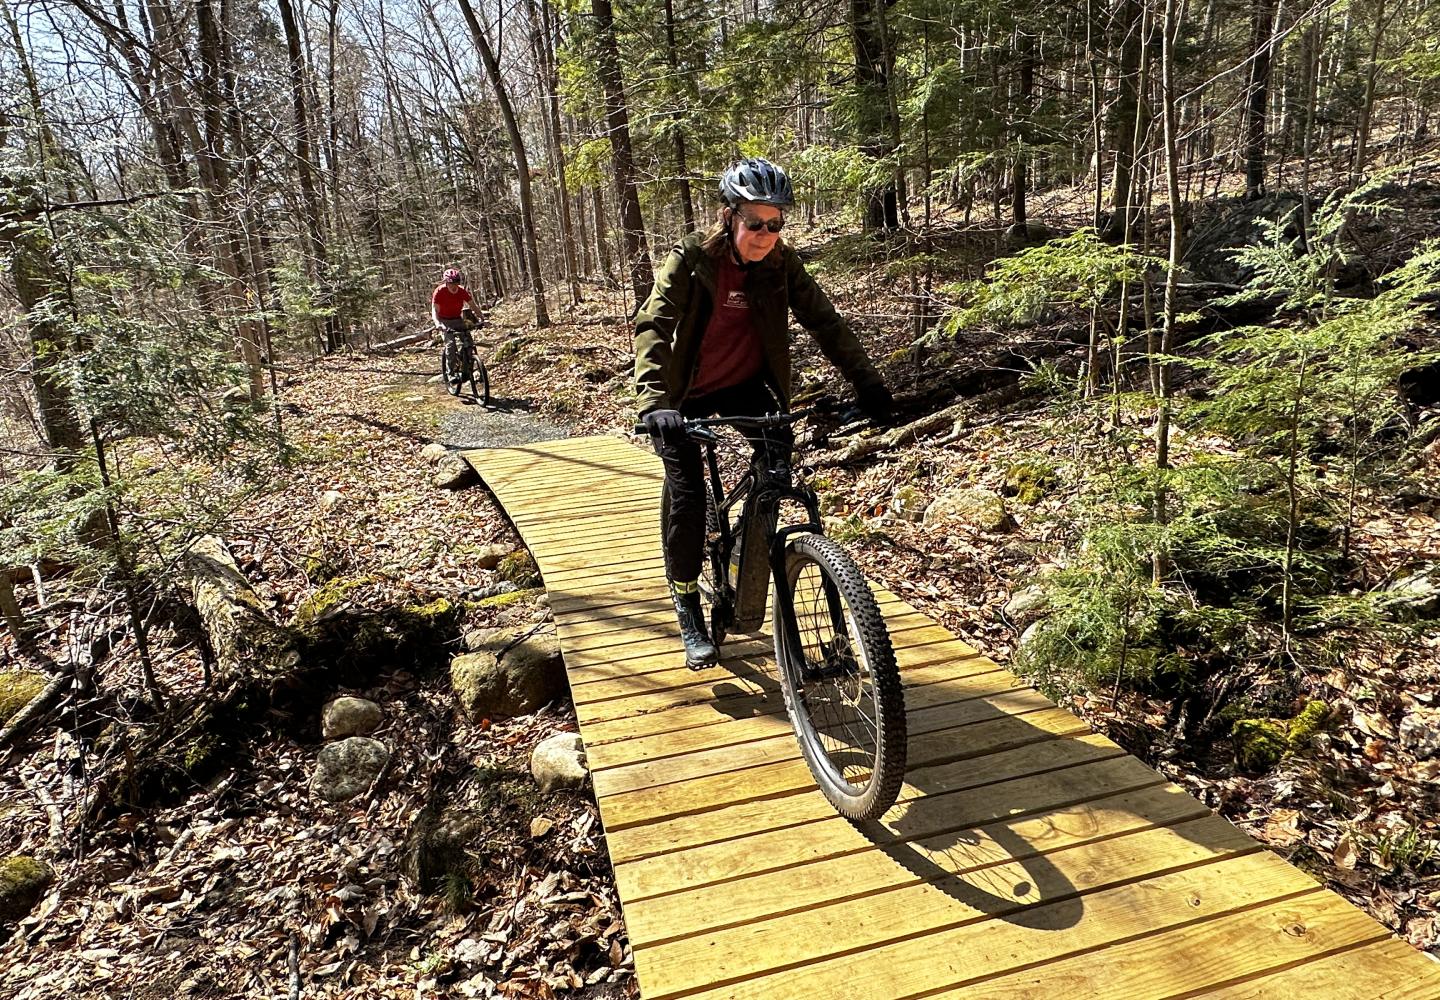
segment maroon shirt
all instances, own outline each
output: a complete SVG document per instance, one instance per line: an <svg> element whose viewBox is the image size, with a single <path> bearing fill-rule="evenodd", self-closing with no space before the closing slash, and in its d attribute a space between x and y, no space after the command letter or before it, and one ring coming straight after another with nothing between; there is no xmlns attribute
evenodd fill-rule
<svg viewBox="0 0 1440 1000"><path fill-rule="evenodd" d="M699 362L690 395L700 396L741 383L757 375L763 367L763 354L760 340L752 319L744 287L744 273L727 252L720 262L717 273L716 301L701 343Z"/></svg>

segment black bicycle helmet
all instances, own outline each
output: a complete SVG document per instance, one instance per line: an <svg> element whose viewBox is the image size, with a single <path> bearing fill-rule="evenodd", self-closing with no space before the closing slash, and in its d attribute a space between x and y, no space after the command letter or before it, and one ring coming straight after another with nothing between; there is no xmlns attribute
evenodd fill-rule
<svg viewBox="0 0 1440 1000"><path fill-rule="evenodd" d="M783 168L761 158L741 160L727 168L720 180L720 194L725 203L733 208L743 202L752 202L771 205L783 208L794 203L794 193L790 179Z"/></svg>

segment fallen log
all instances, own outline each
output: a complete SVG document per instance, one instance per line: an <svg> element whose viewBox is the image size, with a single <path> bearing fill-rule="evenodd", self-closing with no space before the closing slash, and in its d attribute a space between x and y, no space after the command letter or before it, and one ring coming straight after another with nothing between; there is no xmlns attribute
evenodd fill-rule
<svg viewBox="0 0 1440 1000"><path fill-rule="evenodd" d="M977 413L997 410L1019 398L1026 391L1017 374L1013 381L975 397L966 399L898 427L856 438L845 447L812 455L806 463L815 467L829 467L849 464L893 448L916 442L922 438L945 431L953 432L969 417Z"/></svg>
<svg viewBox="0 0 1440 1000"><path fill-rule="evenodd" d="M292 633L271 620L261 599L242 573L222 540L214 536L203 536L195 541L185 556L184 565L194 605L213 654L216 668L214 680L223 689L229 689L242 680L253 680L257 673L274 676L295 668L300 659Z"/></svg>

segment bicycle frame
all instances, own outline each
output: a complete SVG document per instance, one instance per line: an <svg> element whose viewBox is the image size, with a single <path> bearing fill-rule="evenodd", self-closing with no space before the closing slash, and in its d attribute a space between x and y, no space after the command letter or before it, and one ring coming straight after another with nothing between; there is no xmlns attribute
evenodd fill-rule
<svg viewBox="0 0 1440 1000"><path fill-rule="evenodd" d="M752 460L748 469L728 492L724 489L715 450L719 438L712 431L701 428L691 434L703 444L710 491L716 502L721 561L726 570L725 577L733 595L732 622L742 631L751 631L763 621L771 574L783 574L784 541L791 534L799 532L823 533L817 496L807 485L795 485L789 461L781 468L768 468L763 450ZM747 560L761 551L742 545L737 559L732 559L737 546L753 528L761 528L769 537L765 551L766 565L756 567ZM777 528L780 506L787 501L793 501L805 510L807 520ZM738 505L739 510L735 531L731 526L732 513Z"/></svg>

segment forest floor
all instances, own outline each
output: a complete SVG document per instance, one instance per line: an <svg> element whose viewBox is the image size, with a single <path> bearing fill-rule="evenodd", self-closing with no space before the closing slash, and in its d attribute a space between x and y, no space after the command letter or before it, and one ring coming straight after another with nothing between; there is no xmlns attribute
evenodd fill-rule
<svg viewBox="0 0 1440 1000"><path fill-rule="evenodd" d="M0 772L0 853L34 853L58 860L59 882L0 949L0 992L24 1000L53 997L284 997L300 982L306 997L634 996L630 956L595 805L587 793L528 794L493 776L524 774L529 751L544 736L576 727L568 705L509 721L465 721L437 664L395 663L359 693L380 703L388 721L379 736L403 750L401 762L373 798L334 808L311 799L305 783L321 738L315 718L276 718L253 733L247 759L162 806L129 814L77 841L63 817L86 793L85 753L65 736ZM520 542L484 489L439 490L421 448L534 440L551 434L622 433L631 424L630 335L621 301L591 297L544 332L527 323L524 301L501 304L483 341L498 405L489 411L444 394L431 348L326 358L290 372L281 388L287 431L301 455L286 478L254 493L230 519L225 538L276 620L286 621L328 580L351 580L350 605L375 609L445 598L469 602L465 627L525 623L545 614L543 601L489 602L504 586L473 558L487 544ZM1303 680L1304 691L1332 704L1332 722L1311 750L1258 777L1238 772L1227 746L1187 747L1169 732L1164 703L1122 690L1066 699L1065 705L1275 850L1360 906L1417 947L1440 955L1440 764L1403 753L1395 729L1406 707L1440 699L1440 646L1431 638L1398 660L1358 650L1345 669ZM1012 525L1002 532L935 535L907 516L945 488L972 483L1007 494L1006 471L1040 455L1060 467L1106 445L1102 427L1062 419L1039 397L820 474L827 511L867 573L1003 664L1020 636L1002 611L1008 599L1059 558L1074 498L1059 486L1029 505L1011 500ZM914 367L905 300L883 267L858 267L821 276L892 384L920 410L933 369L956 363L971 346L961 344ZM458 802L492 814L469 884L424 896L403 876L407 838L441 786ZM1354 540L1382 576L1418 557L1440 558L1440 510L1433 499L1390 504L1374 499ZM200 659L184 634L161 632L162 674L174 691L199 691ZM836 375L801 335L796 364L802 391L844 390ZM139 688L133 651L123 644L110 655L101 683L114 689ZM973 248L977 262L994 250L990 235Z"/></svg>

